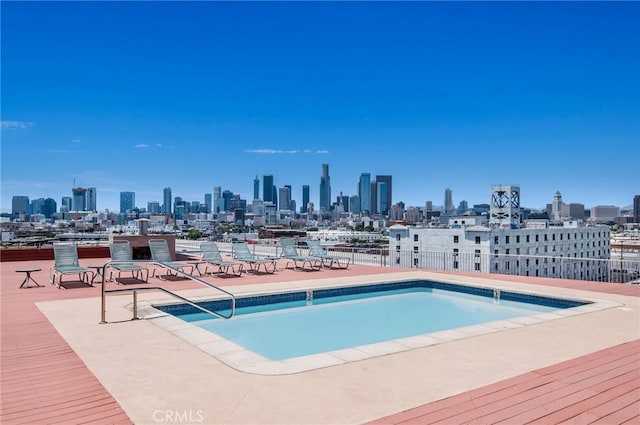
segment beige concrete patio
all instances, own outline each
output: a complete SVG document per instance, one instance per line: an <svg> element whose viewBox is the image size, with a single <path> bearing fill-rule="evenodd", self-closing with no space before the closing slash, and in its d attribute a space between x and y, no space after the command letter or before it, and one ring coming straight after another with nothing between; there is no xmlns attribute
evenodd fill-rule
<svg viewBox="0 0 640 425"><path fill-rule="evenodd" d="M393 273L329 277L325 274L299 274L299 279L286 282L271 281L224 288L235 294L262 293L408 278L422 278L481 285L545 295L603 301L606 308L482 335L466 335L459 339L397 353L372 358L295 374L267 376L240 372L154 324L152 320L131 321L131 296L108 296L107 325L99 325L100 301L94 294L89 298L37 302L38 307L135 423L159 423L171 415L180 417L182 422L242 424L257 423L275 424L362 423L547 366L640 338L640 303L637 297L503 280L424 272L398 272ZM187 289L179 293L191 297L214 295L210 289ZM139 294L140 301L166 300L166 294Z"/></svg>

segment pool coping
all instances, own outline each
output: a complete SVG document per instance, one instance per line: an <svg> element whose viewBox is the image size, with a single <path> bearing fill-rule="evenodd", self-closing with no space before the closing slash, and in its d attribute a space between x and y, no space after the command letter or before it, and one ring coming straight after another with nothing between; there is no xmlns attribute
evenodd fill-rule
<svg viewBox="0 0 640 425"><path fill-rule="evenodd" d="M541 288L537 290L505 288L497 282L479 282L479 280L468 280L463 284L457 279L451 279L443 276L430 280L452 285L502 291L536 297L546 297L588 303L580 306L495 321L382 342L322 353L279 360L271 360L191 323L186 322L153 306L176 304L173 299L139 302L137 315L238 371L258 375L290 375L320 369L431 346L534 325L547 322L622 306L620 303L588 296L578 297L554 294ZM416 280L416 278L392 278L386 276L365 282L347 284L341 283L323 283L304 289L314 291L318 290L398 283ZM235 295L239 297L294 293L300 291L299 289L284 289L255 290ZM191 301L207 301L223 299L223 297L193 296Z"/></svg>

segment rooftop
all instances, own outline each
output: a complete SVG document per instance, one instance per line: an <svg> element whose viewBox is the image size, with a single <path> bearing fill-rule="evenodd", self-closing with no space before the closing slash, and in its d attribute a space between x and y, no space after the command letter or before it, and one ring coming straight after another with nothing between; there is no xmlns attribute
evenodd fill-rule
<svg viewBox="0 0 640 425"><path fill-rule="evenodd" d="M638 423L640 411L640 286L511 276L443 273L353 265L349 269L314 272L279 271L274 275L247 275L226 279L207 277L203 279L236 294L342 285L346 283L414 277L476 284L548 295L600 300L612 304L611 308L483 335L473 335L452 341L300 373L266 376L238 371L147 320L131 321L131 294L107 297L107 324L100 324L100 287L72 284L60 290L47 283L51 260L0 262L2 322L0 423L168 423L190 422L240 424L254 423L303 424L372 423L482 423L509 422ZM190 281L162 281L154 277L150 282L189 297L213 296L213 291ZM15 271L28 266L43 269L32 276L44 287L18 289L24 275ZM168 299L163 293L139 293L141 303ZM80 259L83 265L103 264L109 259ZM119 286L108 282L108 289Z"/></svg>

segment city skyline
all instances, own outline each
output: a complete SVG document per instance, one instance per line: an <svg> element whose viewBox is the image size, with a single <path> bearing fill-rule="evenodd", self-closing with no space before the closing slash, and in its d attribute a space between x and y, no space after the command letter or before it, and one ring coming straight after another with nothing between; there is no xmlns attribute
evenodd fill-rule
<svg viewBox="0 0 640 425"><path fill-rule="evenodd" d="M454 202L487 203L491 184L518 184L522 189L522 206L542 209L559 190L565 202L626 207L640 191L640 93L639 87L640 5L636 3L364 3L70 2L4 2L2 8L2 212L10 212L12 197L23 195L33 199L70 197L72 185L97 189L97 209L118 211L120 192L135 192L138 208L152 201L163 202L163 189L170 186L174 197L203 202L216 185L252 201L254 176L273 175L275 188L292 185L292 198L301 206L303 185L310 186L310 199L318 210L321 164L330 164L331 202L341 193L356 196L361 173L393 176L393 201L422 207L427 200L442 206L445 188L451 188Z"/></svg>

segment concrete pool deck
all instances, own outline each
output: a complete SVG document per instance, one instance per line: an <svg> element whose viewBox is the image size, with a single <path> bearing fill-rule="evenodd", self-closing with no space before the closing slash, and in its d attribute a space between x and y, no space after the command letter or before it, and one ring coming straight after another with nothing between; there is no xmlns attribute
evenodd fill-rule
<svg viewBox="0 0 640 425"><path fill-rule="evenodd" d="M486 286L558 297L596 299L610 304L608 308L497 332L475 335L428 346L295 374L267 376L240 372L148 320L131 321L131 295L108 297L107 325L99 325L100 300L95 289L89 298L42 301L35 304L123 409L134 423L160 423L170 415L181 418L181 422L241 424L257 423L280 424L316 424L363 423L559 363L640 338L640 301L639 297L535 284L536 280L512 277L474 276L449 275L419 271L386 271L382 276L373 268L368 268L355 277L337 274L298 273L285 282L271 278L239 286L216 279L215 283L236 294L274 292L395 279L422 278ZM213 295L210 289L185 289L181 294L192 297ZM166 294L138 294L141 302L167 299Z"/></svg>

